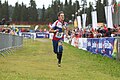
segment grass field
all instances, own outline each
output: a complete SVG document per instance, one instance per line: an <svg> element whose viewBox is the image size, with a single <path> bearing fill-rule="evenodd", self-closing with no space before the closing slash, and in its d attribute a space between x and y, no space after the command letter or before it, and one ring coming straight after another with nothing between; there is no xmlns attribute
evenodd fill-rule
<svg viewBox="0 0 120 80"><path fill-rule="evenodd" d="M64 43L64 50L62 62L61 68L57 66L57 61L56 56L52 51L52 45L51 40L47 39L37 39L36 41L30 40L25 39L23 47L17 50L16 51L15 49L13 54L5 54L5 57L0 56L0 80L120 80L120 62L113 60L109 58L103 57L99 55L95 55L90 53L73 47L68 44Z"/></svg>

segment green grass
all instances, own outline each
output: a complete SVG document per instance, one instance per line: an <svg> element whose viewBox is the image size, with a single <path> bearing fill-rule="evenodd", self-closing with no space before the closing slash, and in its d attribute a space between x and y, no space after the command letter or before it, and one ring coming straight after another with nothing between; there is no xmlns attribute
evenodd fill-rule
<svg viewBox="0 0 120 80"><path fill-rule="evenodd" d="M52 44L51 40L47 39L37 39L36 41L30 40L25 39L23 47L19 49L14 51L14 54L10 54L6 55L5 53L5 57L0 56L0 80L120 80L120 62L111 59L106 57L103 57L99 55L95 55L90 53L86 51L81 50L69 45L69 44L64 43L64 50L62 62L62 67L58 67L57 65L57 61L56 56L52 51Z"/></svg>

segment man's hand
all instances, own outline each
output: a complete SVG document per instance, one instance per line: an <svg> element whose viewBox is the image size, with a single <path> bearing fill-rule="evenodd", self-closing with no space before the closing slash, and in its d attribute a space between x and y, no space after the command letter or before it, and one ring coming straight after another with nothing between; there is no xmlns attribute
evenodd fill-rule
<svg viewBox="0 0 120 80"><path fill-rule="evenodd" d="M63 33L66 29L66 27L64 25L62 28Z"/></svg>

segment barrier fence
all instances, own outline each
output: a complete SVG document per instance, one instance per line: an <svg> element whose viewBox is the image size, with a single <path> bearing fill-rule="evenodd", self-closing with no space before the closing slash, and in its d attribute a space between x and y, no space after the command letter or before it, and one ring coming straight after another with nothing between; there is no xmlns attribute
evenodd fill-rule
<svg viewBox="0 0 120 80"><path fill-rule="evenodd" d="M116 55L117 60L119 60L120 62L120 38L117 38L118 42L117 40L117 47L116 45L117 49L117 57Z"/></svg>
<svg viewBox="0 0 120 80"><path fill-rule="evenodd" d="M18 47L22 46L23 42L23 37L21 36L14 35L2 33L0 33L0 52L9 50L9 49ZM1 54L2 54L2 53L1 52Z"/></svg>

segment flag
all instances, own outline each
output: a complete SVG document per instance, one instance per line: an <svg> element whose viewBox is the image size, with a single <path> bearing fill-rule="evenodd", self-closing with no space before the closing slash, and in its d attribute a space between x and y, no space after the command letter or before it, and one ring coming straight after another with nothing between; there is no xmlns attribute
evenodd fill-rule
<svg viewBox="0 0 120 80"><path fill-rule="evenodd" d="M105 15L107 23L107 28L113 28L113 27L112 14L111 6L105 6Z"/></svg>
<svg viewBox="0 0 120 80"><path fill-rule="evenodd" d="M96 11L92 11L91 13L92 17L92 27L94 30L98 28L97 25L97 12Z"/></svg>
<svg viewBox="0 0 120 80"><path fill-rule="evenodd" d="M79 31L82 27L81 26L81 16L77 16L78 25Z"/></svg>
<svg viewBox="0 0 120 80"><path fill-rule="evenodd" d="M118 3L118 7L120 7L120 3Z"/></svg>
<svg viewBox="0 0 120 80"><path fill-rule="evenodd" d="M83 24L83 30L86 26L86 22L87 14L82 14L82 18Z"/></svg>
<svg viewBox="0 0 120 80"><path fill-rule="evenodd" d="M112 5L112 12L116 14L118 13L118 2L117 4L116 0L113 0Z"/></svg>
<svg viewBox="0 0 120 80"><path fill-rule="evenodd" d="M38 30L36 29L40 26L36 25L34 30Z"/></svg>
<svg viewBox="0 0 120 80"><path fill-rule="evenodd" d="M75 19L74 22L74 27L77 28L78 26L77 19Z"/></svg>
<svg viewBox="0 0 120 80"><path fill-rule="evenodd" d="M48 28L52 28L52 24L50 23L49 22Z"/></svg>

